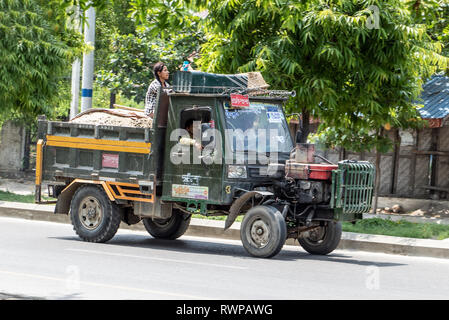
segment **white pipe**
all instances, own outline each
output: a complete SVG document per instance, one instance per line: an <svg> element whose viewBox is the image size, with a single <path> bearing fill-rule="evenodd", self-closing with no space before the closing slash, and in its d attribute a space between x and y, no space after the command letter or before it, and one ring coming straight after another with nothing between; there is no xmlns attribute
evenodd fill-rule
<svg viewBox="0 0 449 320"><path fill-rule="evenodd" d="M72 65L72 72L71 93L72 97L70 109L70 120L74 118L78 114L79 106L79 101L80 79L80 66L81 64L80 59L77 58ZM82 25L79 18L79 9L78 5L75 9L74 26L82 34Z"/></svg>
<svg viewBox="0 0 449 320"><path fill-rule="evenodd" d="M83 63L82 86L81 111L82 112L92 108L93 79L94 63L94 49L88 53L83 55ZM95 43L95 10L93 7L89 7L86 12L86 24L84 30L84 35L85 43L93 47L94 47Z"/></svg>
<svg viewBox="0 0 449 320"><path fill-rule="evenodd" d="M72 67L72 78L71 91L72 97L70 111L70 120L74 118L78 113L79 100L80 78L80 61L81 60L77 59L73 62Z"/></svg>

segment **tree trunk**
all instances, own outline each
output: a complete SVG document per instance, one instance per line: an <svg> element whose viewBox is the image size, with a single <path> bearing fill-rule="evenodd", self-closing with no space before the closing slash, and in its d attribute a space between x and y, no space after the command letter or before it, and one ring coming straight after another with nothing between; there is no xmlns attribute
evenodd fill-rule
<svg viewBox="0 0 449 320"><path fill-rule="evenodd" d="M114 105L116 102L116 95L115 91L111 91L110 96L110 109L114 109Z"/></svg>
<svg viewBox="0 0 449 320"><path fill-rule="evenodd" d="M380 168L381 154L377 149L376 151L376 164L375 162L376 169L376 173L374 189L374 193L373 214L376 214L377 210L378 197L380 182L381 172ZM384 129L381 127L378 132L378 136L379 134L381 138L382 137L384 133Z"/></svg>
<svg viewBox="0 0 449 320"><path fill-rule="evenodd" d="M374 196L373 209L372 213L375 214L376 214L377 210L378 196L380 181L380 167L381 153L378 151L376 151L376 162L375 164L376 168L376 172L374 188Z"/></svg>
<svg viewBox="0 0 449 320"><path fill-rule="evenodd" d="M28 128L26 128L24 137L23 137L25 145L24 144L24 149L23 168L22 166L23 171L28 170L30 167L30 150L31 138L30 129Z"/></svg>
<svg viewBox="0 0 449 320"><path fill-rule="evenodd" d="M302 111L302 132L301 143L306 143L307 141L308 136L310 132L310 128L309 124L310 120L310 114L308 110L304 109Z"/></svg>

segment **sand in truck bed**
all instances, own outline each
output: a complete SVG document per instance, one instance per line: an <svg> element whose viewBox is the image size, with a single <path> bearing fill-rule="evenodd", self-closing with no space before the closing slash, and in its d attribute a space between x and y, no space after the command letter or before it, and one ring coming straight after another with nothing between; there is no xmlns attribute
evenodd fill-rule
<svg viewBox="0 0 449 320"><path fill-rule="evenodd" d="M137 111L126 110L118 109L91 109L79 114L70 121L71 123L88 124L98 125L119 126L129 127L146 128L151 128L153 120L151 117L146 116L143 112Z"/></svg>

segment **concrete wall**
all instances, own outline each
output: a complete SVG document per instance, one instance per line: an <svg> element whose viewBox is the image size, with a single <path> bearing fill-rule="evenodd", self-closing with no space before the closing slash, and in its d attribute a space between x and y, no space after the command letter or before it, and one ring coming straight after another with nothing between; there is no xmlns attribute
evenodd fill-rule
<svg viewBox="0 0 449 320"><path fill-rule="evenodd" d="M3 125L1 129L0 140L0 170L9 172L14 171L19 171L23 169L23 164L25 141L25 131L23 127L17 125L10 121L6 121Z"/></svg>

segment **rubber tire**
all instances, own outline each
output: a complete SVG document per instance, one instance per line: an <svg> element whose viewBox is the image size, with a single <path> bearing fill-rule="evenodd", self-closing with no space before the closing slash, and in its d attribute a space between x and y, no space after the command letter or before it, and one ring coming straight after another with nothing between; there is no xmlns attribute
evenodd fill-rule
<svg viewBox="0 0 449 320"><path fill-rule="evenodd" d="M271 258L279 253L285 243L287 234L287 229L285 220L280 212L275 208L271 206L255 206L246 213L243 219L240 230L240 235L243 246L248 253L253 256L263 258ZM267 243L263 248L259 248L252 243L250 234L252 223L260 218L270 229L271 236Z"/></svg>
<svg viewBox="0 0 449 320"><path fill-rule="evenodd" d="M312 254L319 255L326 255L330 253L335 250L340 242L342 234L342 226L340 222L329 221L331 222L327 222L325 234L323 241L320 243L315 244L310 242L303 238L298 238L298 241L303 248L308 252Z"/></svg>
<svg viewBox="0 0 449 320"><path fill-rule="evenodd" d="M173 240L179 238L185 233L189 226L191 219L191 214L186 219L186 215L181 212L181 211L174 209L170 218L162 225L156 221L151 218L146 218L142 219L144 225L149 234L153 237L159 239Z"/></svg>
<svg viewBox="0 0 449 320"><path fill-rule="evenodd" d="M88 242L103 243L113 238L119 228L123 213L119 206L110 200L102 189L94 185L85 185L78 188L72 199L70 209L70 215L73 228L78 236L83 240ZM93 230L90 230L84 227L80 220L78 213L78 209L81 201L88 196L94 197L99 203L103 212L103 216L102 220L97 228Z"/></svg>

